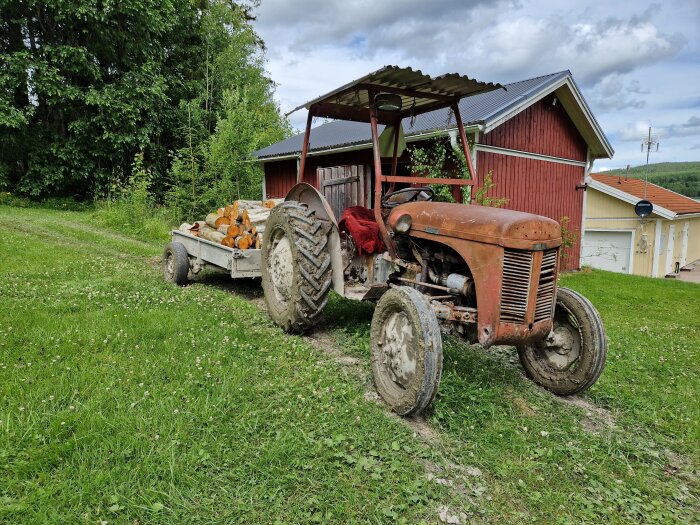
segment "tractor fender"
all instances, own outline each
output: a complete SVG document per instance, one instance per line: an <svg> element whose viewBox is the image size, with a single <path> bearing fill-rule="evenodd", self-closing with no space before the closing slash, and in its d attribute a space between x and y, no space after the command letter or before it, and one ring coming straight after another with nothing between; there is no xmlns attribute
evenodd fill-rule
<svg viewBox="0 0 700 525"><path fill-rule="evenodd" d="M304 203L308 206L309 210L314 211L317 219L328 221L331 225L331 229L328 236L328 242L331 259L332 273L332 281L334 291L342 295L344 294L344 267L341 250L339 232L337 220L329 204L322 194L310 184L301 182L292 187L285 198L285 201L295 201Z"/></svg>

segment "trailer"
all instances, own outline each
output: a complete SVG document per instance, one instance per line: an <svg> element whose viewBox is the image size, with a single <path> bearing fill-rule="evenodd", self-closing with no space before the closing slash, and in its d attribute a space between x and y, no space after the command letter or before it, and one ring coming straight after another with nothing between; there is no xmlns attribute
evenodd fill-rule
<svg viewBox="0 0 700 525"><path fill-rule="evenodd" d="M164 272L166 280L181 285L187 282L189 272L196 274L205 268L227 273L234 279L243 278L254 278L261 277L261 249L242 250L225 246L180 230L172 230L171 235L171 242L166 246L164 254Z"/></svg>

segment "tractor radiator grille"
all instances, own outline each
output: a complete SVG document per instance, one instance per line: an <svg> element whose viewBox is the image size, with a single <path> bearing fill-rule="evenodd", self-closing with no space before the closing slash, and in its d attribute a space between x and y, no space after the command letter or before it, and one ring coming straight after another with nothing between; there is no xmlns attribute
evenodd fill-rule
<svg viewBox="0 0 700 525"><path fill-rule="evenodd" d="M503 281L501 293L501 320L506 322L521 323L525 322L529 293L533 253L528 251L519 251L505 249L504 254Z"/></svg>
<svg viewBox="0 0 700 525"><path fill-rule="evenodd" d="M527 315L527 308L532 278L533 252L505 249L504 254L503 281L501 295L501 321L516 323L525 323ZM557 248L543 252L540 274L537 278L537 294L535 306L534 322L538 322L551 317L554 305L556 283L555 279L556 275Z"/></svg>
<svg viewBox="0 0 700 525"><path fill-rule="evenodd" d="M536 322L542 321L551 317L553 310L556 284L555 279L556 273L557 249L544 251L539 279L534 320Z"/></svg>

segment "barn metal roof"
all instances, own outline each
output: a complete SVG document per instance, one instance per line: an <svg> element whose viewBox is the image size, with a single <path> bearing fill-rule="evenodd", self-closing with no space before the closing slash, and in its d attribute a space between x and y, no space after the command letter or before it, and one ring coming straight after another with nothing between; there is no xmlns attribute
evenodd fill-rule
<svg viewBox="0 0 700 525"><path fill-rule="evenodd" d="M591 158L611 158L614 151L573 80L569 70L504 85L507 90L495 90L462 98L459 105L464 125L486 133L550 93L555 93L591 149ZM309 155L317 155L345 149L361 149L371 147L371 130L365 122L332 121L311 129ZM450 109L445 108L418 115L413 119L403 119L406 141L417 140L433 133L438 133L457 128L454 117ZM271 160L297 157L302 147L303 137L302 133L256 151L253 155L263 162Z"/></svg>
<svg viewBox="0 0 700 525"><path fill-rule="evenodd" d="M370 94L368 89L391 92L401 96L403 109L398 114L417 115L443 105L447 105L446 101L467 97L504 88L500 84L483 82L456 73L443 75L433 78L418 70L389 65L342 86L328 93L295 108L288 115L302 108L309 110L313 107L315 116L334 118L342 118L364 122L369 122L369 113L365 110L370 107ZM390 118L395 118L395 113Z"/></svg>

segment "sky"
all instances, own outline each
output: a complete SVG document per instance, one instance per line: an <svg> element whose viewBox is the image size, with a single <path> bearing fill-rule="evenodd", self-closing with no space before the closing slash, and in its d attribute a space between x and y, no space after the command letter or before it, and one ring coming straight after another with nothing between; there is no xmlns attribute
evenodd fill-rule
<svg viewBox="0 0 700 525"><path fill-rule="evenodd" d="M626 0L606 1L584 0L343 0L262 0L255 13L254 27L266 44L267 72L277 85L276 99L284 112L385 65L409 66L431 75L456 72L485 81L508 83L569 69L615 151L613 159L597 159L593 171L644 164L646 158L640 147L650 125L660 144L658 153L652 152L650 162L700 161L700 0L669 0L659 3ZM302 130L306 121L304 110L290 115L293 127Z"/></svg>

